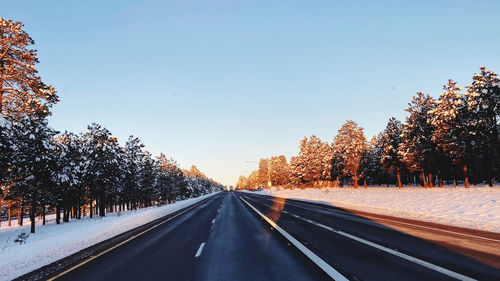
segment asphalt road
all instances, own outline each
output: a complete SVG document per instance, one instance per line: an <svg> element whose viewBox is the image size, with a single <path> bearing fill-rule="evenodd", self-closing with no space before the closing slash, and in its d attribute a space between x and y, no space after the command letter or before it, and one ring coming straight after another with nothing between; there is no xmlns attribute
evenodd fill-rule
<svg viewBox="0 0 500 281"><path fill-rule="evenodd" d="M500 236L492 233L469 232L456 228L442 229L435 225L369 214L358 214L337 208L239 192L226 192L213 196L207 201L155 228L99 256L60 276L57 280L331 280L333 275L324 268L329 267L340 276L352 280L500 280L499 262ZM308 258L303 251L311 251Z"/></svg>
<svg viewBox="0 0 500 281"><path fill-rule="evenodd" d="M209 201L178 217L150 231L63 275L55 280L225 280L331 280L317 266L302 255L280 235L271 229L247 209L234 193L224 193L212 197Z"/></svg>
<svg viewBox="0 0 500 281"><path fill-rule="evenodd" d="M450 227L440 228L435 225L401 219L393 220L387 217L361 215L338 208L315 204L306 204L297 201L245 193L238 194L305 245L350 280L457 280L441 270L435 270L435 266L459 274L458 278L464 279L468 277L479 280L500 280L500 272L498 264L500 260L500 235L492 233L467 233L464 229ZM422 260L426 266L422 266Z"/></svg>

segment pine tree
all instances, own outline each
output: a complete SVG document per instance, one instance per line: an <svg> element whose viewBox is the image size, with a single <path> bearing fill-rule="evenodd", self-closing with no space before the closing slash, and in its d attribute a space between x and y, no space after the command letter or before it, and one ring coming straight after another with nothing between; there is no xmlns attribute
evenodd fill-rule
<svg viewBox="0 0 500 281"><path fill-rule="evenodd" d="M244 176L240 176L236 185L236 189L239 190L244 190L248 189L248 179Z"/></svg>
<svg viewBox="0 0 500 281"><path fill-rule="evenodd" d="M93 214L93 201L96 200L97 205L100 217L105 216L106 206L110 201L110 197L115 193L115 189L119 180L120 168L118 158L122 150L119 146L117 139L105 128L98 124L94 123L88 126L88 131L83 135L83 139L87 161L86 162L86 177L85 181L88 188L88 192L91 214L91 218Z"/></svg>
<svg viewBox="0 0 500 281"><path fill-rule="evenodd" d="M6 183L8 179L9 168L11 165L10 161L11 161L14 152L13 150L12 137L11 122L5 119L0 115L0 186L2 190L6 187L1 183Z"/></svg>
<svg viewBox="0 0 500 281"><path fill-rule="evenodd" d="M142 154L141 160L139 164L139 186L141 198L140 198L142 205L146 207L151 206L151 202L153 197L153 192L155 181L155 177L154 168L155 164L152 158L150 153L148 151L144 151Z"/></svg>
<svg viewBox="0 0 500 281"><path fill-rule="evenodd" d="M401 138L402 130L402 126L401 122L393 117L391 117L388 122L386 127L382 134L382 145L381 164L383 169L389 173L396 172L397 184L400 189L402 187L401 180L400 172L404 164L402 160L400 155L398 155L399 146L400 146L402 142Z"/></svg>
<svg viewBox="0 0 500 281"><path fill-rule="evenodd" d="M54 88L42 82L41 78L37 75L37 71L34 66L38 61L36 50L28 49L34 44L34 40L24 31L22 23L4 19L0 17L0 115L6 116L13 119L21 120L21 117L27 115L49 115L49 109L53 104L57 103L59 99Z"/></svg>
<svg viewBox="0 0 500 281"><path fill-rule="evenodd" d="M298 156L291 157L291 159L289 164L290 182L291 184L296 186L303 183L304 182L303 177L305 165Z"/></svg>
<svg viewBox="0 0 500 281"><path fill-rule="evenodd" d="M281 155L279 156L274 156L270 158L270 178L273 185L283 185L287 184L289 177L289 168L285 156Z"/></svg>
<svg viewBox="0 0 500 281"><path fill-rule="evenodd" d="M354 121L348 120L339 130L337 135L334 140L333 149L336 153L342 155L343 176L348 176L353 178L354 187L358 188L358 171L361 159L367 146L366 139L364 135L363 128L359 127Z"/></svg>
<svg viewBox="0 0 500 281"><path fill-rule="evenodd" d="M331 161L332 153L330 145L313 135L312 137L301 139L299 147L299 154L293 161L293 167L295 175L299 177L301 182L305 182L315 184L319 186L321 180L331 180Z"/></svg>
<svg viewBox="0 0 500 281"><path fill-rule="evenodd" d="M85 158L83 152L83 144L79 136L73 133L65 132L54 139L58 149L57 158L57 167L55 170L54 178L57 196L56 200L52 203L56 206L56 223L59 224L60 220L60 211L63 210L63 221L68 223L71 210L76 210L76 217L81 218L81 207L84 203L85 191L84 181L85 171Z"/></svg>
<svg viewBox="0 0 500 281"><path fill-rule="evenodd" d="M124 152L124 162L125 167L124 174L123 195L123 199L127 204L127 209L135 209L138 207L139 195L140 194L138 186L139 176L139 166L142 156L144 146L139 139L131 135L128 139L125 145Z"/></svg>
<svg viewBox="0 0 500 281"><path fill-rule="evenodd" d="M469 123L471 114L467 107L467 101L464 96L460 94L461 88L456 85L456 82L450 79L447 85L443 86L445 92L441 94L439 99L436 103L436 108L428 112L432 115L430 121L434 127L434 133L432 139L436 144L455 165L461 166L464 173L465 187L469 187L468 173L468 164L470 155L472 155L473 137L470 133Z"/></svg>
<svg viewBox="0 0 500 281"><path fill-rule="evenodd" d="M475 150L478 155L484 164L482 168L489 172L489 182L492 186L496 177L500 177L500 143L499 139L500 115L500 80L497 74L489 70L488 71L483 65L480 69L481 73L474 74L472 84L466 86L468 89L466 93L467 102L469 110L474 116L470 124L472 133L476 138L476 145Z"/></svg>
<svg viewBox="0 0 500 281"><path fill-rule="evenodd" d="M28 203L30 207L31 233L35 233L35 216L38 208L41 207L44 211L45 205L50 199L50 191L49 187L53 185L53 169L55 166L55 152L56 148L51 140L58 133L47 126L47 120L43 117L36 118L34 117L29 118L25 117L21 122L17 121L13 123L15 153L12 162L12 185L9 191L9 196L22 198L23 201Z"/></svg>
<svg viewBox="0 0 500 281"><path fill-rule="evenodd" d="M434 128L431 123L432 115L428 112L436 108L436 101L431 97L420 92L413 97L412 101L405 110L411 114L407 117L406 122L403 126L403 131L401 135L402 141L398 152L410 171L420 171L422 174L423 186L428 187L427 182L431 188L433 185L433 172L436 168L440 157L438 149L432 138L434 134ZM428 175L428 182L426 181L426 174Z"/></svg>
<svg viewBox="0 0 500 281"><path fill-rule="evenodd" d="M367 180L371 184L379 183L382 173L380 164L382 156L382 136L374 136L368 143L367 148L364 152L360 162L360 166L359 169L360 173L360 177L363 177L365 188Z"/></svg>
<svg viewBox="0 0 500 281"><path fill-rule="evenodd" d="M267 187L268 186L269 176L269 162L270 160L266 158L263 158L259 160L258 175L259 186L263 187Z"/></svg>

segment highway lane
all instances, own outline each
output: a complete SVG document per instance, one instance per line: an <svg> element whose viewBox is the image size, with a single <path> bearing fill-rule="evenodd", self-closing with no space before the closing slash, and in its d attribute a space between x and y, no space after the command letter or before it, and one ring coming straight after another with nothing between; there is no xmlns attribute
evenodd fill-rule
<svg viewBox="0 0 500 281"><path fill-rule="evenodd" d="M223 200L223 195L215 195L210 200L179 216L166 223L159 226L146 233L67 273L55 280L190 280L192 268L196 265L195 255L201 242L206 241L211 226L211 222Z"/></svg>
<svg viewBox="0 0 500 281"><path fill-rule="evenodd" d="M281 236L249 211L233 193L220 193L204 203L181 215L94 259L89 261L57 278L56 280L331 280L313 263L302 255Z"/></svg>
<svg viewBox="0 0 500 281"><path fill-rule="evenodd" d="M414 236L416 230L408 225L393 226L385 220L384 224L352 213L273 197L257 195L246 193L237 193L264 214L270 218L336 269L352 280L437 280L456 279L429 267L423 266L409 259L400 256L408 256L451 271L465 278L469 277L480 280L500 280L500 272L498 268L485 263L483 259L500 260L496 253L500 245L496 239L488 236L484 239L445 232L430 228L418 227L419 236L425 237L425 239ZM476 252L482 251L482 260L472 258L453 250L453 247L445 247L436 243L431 239L446 240L446 236L449 240L448 244L466 244L469 248L476 246ZM405 233L403 226L414 230L409 234ZM380 247L375 247L369 243L374 243Z"/></svg>
<svg viewBox="0 0 500 281"><path fill-rule="evenodd" d="M305 257L278 234L253 215L231 191L225 198L219 213L215 219L214 226L195 274L196 280L326 280L331 280Z"/></svg>

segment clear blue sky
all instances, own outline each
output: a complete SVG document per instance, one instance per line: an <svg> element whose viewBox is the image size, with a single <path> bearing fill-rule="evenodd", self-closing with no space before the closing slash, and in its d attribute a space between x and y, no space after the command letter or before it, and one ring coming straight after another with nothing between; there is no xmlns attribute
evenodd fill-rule
<svg viewBox="0 0 500 281"><path fill-rule="evenodd" d="M154 155L162 152L178 161L184 169L194 164L209 176L225 184L235 184L239 175L248 173L258 165L244 161L282 154L288 157L297 154L299 139L315 134L330 143L345 120L352 119L364 128L368 138L382 130L392 115L404 120L404 108L418 90L437 97L448 78L456 79L462 87L470 82L473 74L482 65L500 73L500 1L200 1L49 1L3 1L0 16L25 23L25 28L35 40L40 60L38 68L43 79L57 88L62 101L54 107L50 123L57 130L83 131L90 122L97 122L107 127L123 144L129 134L137 135Z"/></svg>

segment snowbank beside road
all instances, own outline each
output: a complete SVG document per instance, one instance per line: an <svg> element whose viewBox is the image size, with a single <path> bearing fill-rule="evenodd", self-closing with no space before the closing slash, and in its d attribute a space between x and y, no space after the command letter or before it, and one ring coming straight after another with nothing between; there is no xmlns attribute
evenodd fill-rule
<svg viewBox="0 0 500 281"><path fill-rule="evenodd" d="M344 188L310 189L278 190L272 190L272 195L285 198L308 200L336 206L342 208L351 209L373 213L413 219L469 228L496 232L500 232L500 186L491 187L485 186L483 187L458 188L448 187L427 189L414 187L401 189L395 188L370 187L366 189L362 188L355 189L350 187ZM268 195L268 190L255 192Z"/></svg>
<svg viewBox="0 0 500 281"><path fill-rule="evenodd" d="M120 216L115 213L109 213L103 218L85 218L81 220L74 220L58 225L53 222L44 226L37 226L35 234L31 234L24 245L13 242L21 232L30 233L29 219L25 226L19 226L11 228L1 227L0 232L0 280L10 280L70 255L95 244L169 214L200 201L216 193L203 196L189 199L158 207L152 207L131 211L121 212Z"/></svg>

